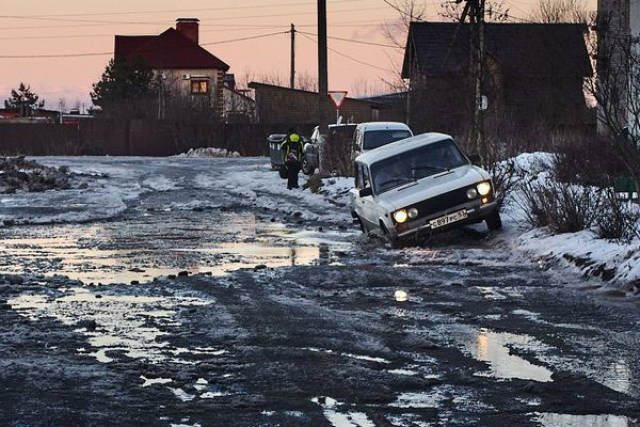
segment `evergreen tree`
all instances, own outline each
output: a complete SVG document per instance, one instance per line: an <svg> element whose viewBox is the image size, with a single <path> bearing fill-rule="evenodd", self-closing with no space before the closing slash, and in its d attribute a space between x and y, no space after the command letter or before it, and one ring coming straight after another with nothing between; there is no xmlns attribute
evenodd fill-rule
<svg viewBox="0 0 640 427"><path fill-rule="evenodd" d="M29 116L34 109L44 108L45 100L39 101L39 96L30 90L30 85L26 85L21 81L17 90L12 88L10 98L4 101L5 108L10 109L16 109L20 110L22 116Z"/></svg>
<svg viewBox="0 0 640 427"><path fill-rule="evenodd" d="M123 109L130 113L136 113L144 104L155 96L153 73L141 58L130 62L120 59L111 59L100 80L92 85L93 90L90 94L93 104L101 107L104 111L118 109Z"/></svg>

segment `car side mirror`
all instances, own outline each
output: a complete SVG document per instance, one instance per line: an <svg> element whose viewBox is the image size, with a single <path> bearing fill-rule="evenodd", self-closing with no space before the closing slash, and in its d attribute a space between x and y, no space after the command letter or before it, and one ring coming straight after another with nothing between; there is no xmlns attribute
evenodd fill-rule
<svg viewBox="0 0 640 427"><path fill-rule="evenodd" d="M373 194L372 189L371 187L367 187L367 188L360 189L359 194L360 197L365 197L374 195Z"/></svg>
<svg viewBox="0 0 640 427"><path fill-rule="evenodd" d="M481 161L481 159L479 155L477 154L472 154L468 156L468 157L472 164L476 165L480 165Z"/></svg>

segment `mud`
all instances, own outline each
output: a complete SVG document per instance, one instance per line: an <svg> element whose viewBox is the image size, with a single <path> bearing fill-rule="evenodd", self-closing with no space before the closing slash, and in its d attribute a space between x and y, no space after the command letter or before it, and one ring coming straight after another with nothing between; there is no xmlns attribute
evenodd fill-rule
<svg viewBox="0 0 640 427"><path fill-rule="evenodd" d="M300 219L286 210L268 210L245 204L228 189L223 193L172 190L142 198L116 219L83 224L3 228L0 238L0 269L13 275L0 275L0 425L234 425L393 426L453 425L634 426L640 421L640 315L636 303L608 298L588 289L588 281L544 268L500 247L490 235L473 229L450 232L420 247L393 250L374 239L364 239L341 221ZM170 200L182 202L196 195L209 209L167 208ZM301 206L305 213L318 208Z"/></svg>

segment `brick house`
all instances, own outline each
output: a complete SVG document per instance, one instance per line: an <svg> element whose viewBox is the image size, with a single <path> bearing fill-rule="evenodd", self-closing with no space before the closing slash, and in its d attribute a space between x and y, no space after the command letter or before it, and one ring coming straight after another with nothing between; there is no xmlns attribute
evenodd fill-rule
<svg viewBox="0 0 640 427"><path fill-rule="evenodd" d="M230 66L199 45L199 20L195 18L179 18L176 22L176 28L170 28L158 35L131 36L115 35L114 59L121 59L132 61L139 57L152 69L161 86L160 93L165 94L181 95L191 100L204 100L222 116L224 108L223 83L225 74Z"/></svg>
<svg viewBox="0 0 640 427"><path fill-rule="evenodd" d="M276 124L317 125L319 120L318 103L318 93L309 91L256 82L250 82L249 87L254 90L257 122L267 124ZM343 102L340 109L340 114L343 118L343 122L351 122L356 123L377 120L384 120L387 106L381 103L366 100L347 97ZM327 97L325 110L327 114L326 120L330 123L336 123L336 111L333 102Z"/></svg>
<svg viewBox="0 0 640 427"><path fill-rule="evenodd" d="M584 93L584 80L593 74L584 37L585 26L577 24L525 24L489 23L484 26L486 61L482 95L487 96L489 108L484 114L486 126L509 127L519 133L530 133L541 127L560 129L583 130L595 127L595 116L587 106ZM472 29L470 24L434 22L411 22L401 76L410 80L411 90L408 104L410 124L416 131L436 130L460 135L469 129L474 110L474 92L470 69L470 38Z"/></svg>

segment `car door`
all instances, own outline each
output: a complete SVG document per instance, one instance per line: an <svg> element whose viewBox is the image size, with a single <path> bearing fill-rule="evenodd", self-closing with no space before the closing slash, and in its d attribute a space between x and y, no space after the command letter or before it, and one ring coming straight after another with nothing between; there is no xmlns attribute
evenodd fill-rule
<svg viewBox="0 0 640 427"><path fill-rule="evenodd" d="M377 211L373 193L372 192L372 185L368 165L364 164L359 164L359 171L361 182L362 190L367 190L368 195L358 195L358 207L357 211L360 218L367 223L367 227L370 228L378 227L378 222Z"/></svg>

